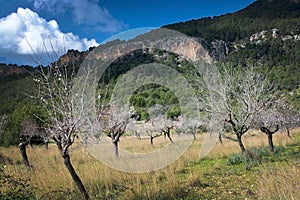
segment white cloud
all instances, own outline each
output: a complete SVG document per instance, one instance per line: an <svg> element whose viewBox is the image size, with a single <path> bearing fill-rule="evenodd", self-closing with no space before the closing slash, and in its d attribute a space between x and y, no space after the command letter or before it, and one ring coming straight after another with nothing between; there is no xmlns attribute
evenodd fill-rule
<svg viewBox="0 0 300 200"><path fill-rule="evenodd" d="M75 23L80 24L90 25L94 27L98 30L104 32L109 32L111 33L119 31L126 26L124 23L114 18L105 7L99 6L98 0L28 0L34 2L33 4L36 9L41 9L46 10L51 13L59 13L67 11L65 10L69 10L72 12Z"/></svg>
<svg viewBox="0 0 300 200"><path fill-rule="evenodd" d="M64 33L60 31L59 26L55 20L47 21L41 17L36 13L27 8L18 8L16 13L12 13L6 17L0 19L0 52L11 52L17 54L30 54L34 52L37 53L41 53L46 51L50 52L53 50L52 45L54 48L67 49L76 49L81 51L87 49L91 46L97 46L98 44L94 39L90 40L85 38L81 39L76 35L72 33Z"/></svg>

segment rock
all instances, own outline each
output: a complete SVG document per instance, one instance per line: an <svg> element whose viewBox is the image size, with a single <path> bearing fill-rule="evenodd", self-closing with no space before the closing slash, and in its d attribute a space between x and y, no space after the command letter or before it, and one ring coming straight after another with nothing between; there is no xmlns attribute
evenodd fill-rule
<svg viewBox="0 0 300 200"><path fill-rule="evenodd" d="M282 39L283 41L293 39L293 36L289 35L285 35L287 36L283 36Z"/></svg>
<svg viewBox="0 0 300 200"><path fill-rule="evenodd" d="M0 64L0 77L6 77L12 75L20 75L29 74L29 72L33 71L33 67L27 66L21 66L9 64L2 64L4 63Z"/></svg>
<svg viewBox="0 0 300 200"><path fill-rule="evenodd" d="M215 40L217 41L211 42L211 45L209 49L210 56L215 60L220 60L226 57L229 53L229 49L225 41L219 40Z"/></svg>
<svg viewBox="0 0 300 200"><path fill-rule="evenodd" d="M85 51L81 52L77 51L79 50L75 50L71 49L73 50L68 50L66 54L62 55L57 62L61 65L73 64L77 63L81 63L85 58L88 52Z"/></svg>
<svg viewBox="0 0 300 200"><path fill-rule="evenodd" d="M279 29L275 28L273 29L272 30L272 36L273 38L277 38L277 37L279 34Z"/></svg>
<svg viewBox="0 0 300 200"><path fill-rule="evenodd" d="M158 49L167 51L172 52L186 59L189 59L193 61L199 61L199 60L211 63L212 59L209 53L208 49L203 46L198 39L194 39L181 37L173 37L175 38L169 37L171 38L165 38L156 40L132 41L126 43L122 42L119 44L114 43L113 45L109 46L104 46L94 50L92 54L88 55L88 59L95 59L110 60L108 59L114 60L123 56L124 55L134 56L138 53L153 53L154 50Z"/></svg>
<svg viewBox="0 0 300 200"><path fill-rule="evenodd" d="M293 36L295 40L300 40L300 35L295 35Z"/></svg>

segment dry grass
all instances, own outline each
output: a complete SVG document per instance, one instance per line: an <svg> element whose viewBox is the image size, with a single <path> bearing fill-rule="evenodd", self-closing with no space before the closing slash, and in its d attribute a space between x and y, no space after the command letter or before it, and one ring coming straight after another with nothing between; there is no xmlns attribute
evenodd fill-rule
<svg viewBox="0 0 300 200"><path fill-rule="evenodd" d="M185 175L180 175L180 173L199 160L199 150L204 137L203 135L198 135L196 140L183 156L171 165L161 170L154 172L142 174L133 174L117 171L104 165L90 156L84 149L79 147L72 149L71 154L71 158L75 168L81 178L89 193L95 199L113 199L117 197L121 199L171 199L177 197L182 188L184 183L192 186L198 183L201 178L201 174L197 171L192 171ZM0 148L0 152L2 156L7 157L13 160L13 164L6 163L5 172L15 177L30 178L29 184L35 188L35 194L38 199L42 198L49 199L52 193L51 199L61 199L62 195L67 199L80 198L77 190L69 174L63 165L63 161L55 145L50 145L48 151L43 147L29 147L28 150L29 161L33 167L29 170L23 166L18 147ZM286 166L272 171L262 172L262 178L259 182L258 193L262 199L267 196L273 194L281 195L281 199L293 199L300 199L294 191L293 186L299 190L300 171L298 166ZM134 151L147 152L160 147L169 142L163 138L156 139L152 147L149 140L138 140L131 137L121 139L121 147ZM208 156L215 159L224 157L235 152L239 152L238 144L224 140L223 144L217 143ZM258 133L254 133L256 136L245 135L244 139L245 147L266 145L267 139L265 135ZM276 133L274 136L275 145L285 145L292 142L284 133ZM296 134L300 130L294 130L292 134ZM215 168L220 168L219 163Z"/></svg>
<svg viewBox="0 0 300 200"><path fill-rule="evenodd" d="M223 139L223 143L221 145L219 142L214 146L213 150L209 153L208 157L215 158L223 157L233 153L239 153L240 151L238 144L233 142L229 140ZM267 146L268 144L266 135L261 132L256 131L252 131L250 132L245 134L242 139L246 148L253 147ZM275 133L273 136L273 141L275 146L281 146L286 147L286 145L291 143L294 141L288 137L286 132L282 131L282 132ZM291 131L291 134L294 135L299 132L300 132L300 129L295 129Z"/></svg>
<svg viewBox="0 0 300 200"><path fill-rule="evenodd" d="M155 138L153 144L154 145L151 145L149 137L142 137L142 139L138 139L134 136L129 136L121 138L120 144L120 148L125 149L128 151L132 152L141 153L145 153L157 150L158 149L163 147L164 146L169 144L170 142L168 139L163 137L163 136Z"/></svg>
<svg viewBox="0 0 300 200"><path fill-rule="evenodd" d="M173 189L177 183L174 172L183 167L179 160L176 165L174 165L159 171L146 174L131 174L117 171L109 168L93 158L82 148L77 148L71 151L71 158L75 168L87 188L90 195L97 198L99 195L108 198L118 190L121 192L124 199L132 198L135 196L139 196L151 199L152 196L159 192L161 188L160 183L162 179L167 179L168 185L164 186L164 190ZM50 145L48 150L42 147L29 147L27 152L33 169L28 169L23 166L20 154L17 147L4 148L0 148L1 153L4 157L8 157L14 161L14 164L7 164L5 167L5 173L12 175L16 178L30 178L29 184L34 186L36 189L36 196L39 198L47 194L58 192L62 190L71 192L77 190L68 172L63 164L63 161L55 145ZM59 199L60 195L56 198Z"/></svg>
<svg viewBox="0 0 300 200"><path fill-rule="evenodd" d="M291 162L293 163L288 163L284 166L276 167L262 174L259 180L258 190L258 194L260 199L269 200L277 199L284 200L300 200L300 163L295 163Z"/></svg>

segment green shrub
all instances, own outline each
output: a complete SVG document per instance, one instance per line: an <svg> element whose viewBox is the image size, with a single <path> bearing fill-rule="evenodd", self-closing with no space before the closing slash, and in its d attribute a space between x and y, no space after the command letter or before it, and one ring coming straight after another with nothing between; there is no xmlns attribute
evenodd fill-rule
<svg viewBox="0 0 300 200"><path fill-rule="evenodd" d="M244 159L242 154L234 154L232 155L228 158L227 163L229 165L237 165L243 163Z"/></svg>
<svg viewBox="0 0 300 200"><path fill-rule="evenodd" d="M36 199L32 189L30 185L28 183L29 179L27 179L15 178L5 173L4 170L5 166L0 168L0 199L5 200L32 200Z"/></svg>
<svg viewBox="0 0 300 200"><path fill-rule="evenodd" d="M227 162L228 165L237 165L243 163L244 163L246 169L249 170L255 166L261 165L260 164L264 161L268 161L273 159L274 155L269 152L268 148L264 147L252 147L254 148L250 148L242 154L240 153L231 155L228 159Z"/></svg>

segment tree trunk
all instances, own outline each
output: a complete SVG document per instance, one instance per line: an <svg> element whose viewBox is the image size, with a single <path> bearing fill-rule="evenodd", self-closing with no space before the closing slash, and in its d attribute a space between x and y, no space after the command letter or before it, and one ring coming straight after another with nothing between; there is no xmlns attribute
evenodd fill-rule
<svg viewBox="0 0 300 200"><path fill-rule="evenodd" d="M222 138L222 134L219 134L219 140L221 144L223 143Z"/></svg>
<svg viewBox="0 0 300 200"><path fill-rule="evenodd" d="M196 133L193 133L193 139L196 140Z"/></svg>
<svg viewBox="0 0 300 200"><path fill-rule="evenodd" d="M164 135L165 139L167 136L169 140L171 143L174 143L171 137L170 130L171 132L171 128L166 128L166 130L162 129L161 130L161 131Z"/></svg>
<svg viewBox="0 0 300 200"><path fill-rule="evenodd" d="M273 138L272 139L273 134L279 130L279 126L277 125L275 130L273 131L272 131L268 128L264 127L261 127L260 130L266 134L268 138L268 145L270 152L274 153L274 149Z"/></svg>
<svg viewBox="0 0 300 200"><path fill-rule="evenodd" d="M118 145L118 141L114 141L116 142L113 142L114 146L115 157L118 158L119 156Z"/></svg>
<svg viewBox="0 0 300 200"><path fill-rule="evenodd" d="M172 139L169 131L168 130L167 134L166 134L171 143L174 143Z"/></svg>
<svg viewBox="0 0 300 200"><path fill-rule="evenodd" d="M291 138L290 131L288 127L285 127L287 134L288 137Z"/></svg>
<svg viewBox="0 0 300 200"><path fill-rule="evenodd" d="M245 148L242 141L242 135L238 134L237 135L237 141L242 152L243 154L245 152Z"/></svg>
<svg viewBox="0 0 300 200"><path fill-rule="evenodd" d="M272 138L273 134L272 133L268 133L267 135L268 139L268 144L270 152L274 153L274 146Z"/></svg>
<svg viewBox="0 0 300 200"><path fill-rule="evenodd" d="M150 137L150 141L151 145L153 145L153 141L154 137Z"/></svg>
<svg viewBox="0 0 300 200"><path fill-rule="evenodd" d="M43 142L45 143L45 147L48 151L49 145L48 147L49 143L49 140L47 139Z"/></svg>
<svg viewBox="0 0 300 200"><path fill-rule="evenodd" d="M62 156L64 159L64 163L67 168L69 172L72 177L73 180L78 188L80 192L83 196L84 199L87 200L89 199L89 196L81 180L77 174L71 163L70 157L69 154L66 154Z"/></svg>
<svg viewBox="0 0 300 200"><path fill-rule="evenodd" d="M21 142L18 146L20 150L23 160L25 166L29 168L30 166L26 150L27 143Z"/></svg>

